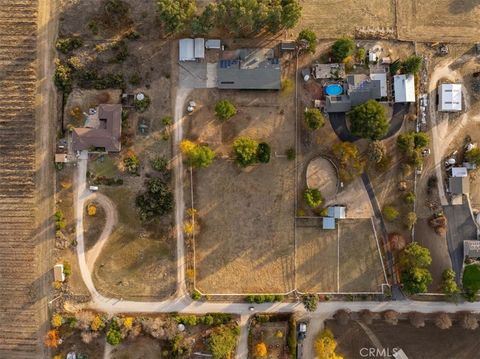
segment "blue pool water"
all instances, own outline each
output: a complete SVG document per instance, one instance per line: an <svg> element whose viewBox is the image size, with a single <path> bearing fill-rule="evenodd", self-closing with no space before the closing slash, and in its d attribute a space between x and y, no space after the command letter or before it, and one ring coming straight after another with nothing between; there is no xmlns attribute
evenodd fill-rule
<svg viewBox="0 0 480 359"><path fill-rule="evenodd" d="M324 90L325 90L326 95L331 96L337 96L343 93L343 88L341 85L337 84L329 84L331 85L327 85Z"/></svg>

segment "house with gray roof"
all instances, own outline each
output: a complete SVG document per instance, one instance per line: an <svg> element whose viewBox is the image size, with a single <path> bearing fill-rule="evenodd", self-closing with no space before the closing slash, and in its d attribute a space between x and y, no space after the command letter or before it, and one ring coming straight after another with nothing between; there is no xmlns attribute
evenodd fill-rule
<svg viewBox="0 0 480 359"><path fill-rule="evenodd" d="M464 258L480 258L480 241L476 240L465 240L463 241L464 247Z"/></svg>
<svg viewBox="0 0 480 359"><path fill-rule="evenodd" d="M230 51L224 51L217 67L217 85L219 89L234 89L257 90L281 90L281 70L280 59L275 57L273 49L256 48L258 49L242 49Z"/></svg>
<svg viewBox="0 0 480 359"><path fill-rule="evenodd" d="M457 195L468 194L469 192L469 177L450 177L449 180L449 190L452 195Z"/></svg>

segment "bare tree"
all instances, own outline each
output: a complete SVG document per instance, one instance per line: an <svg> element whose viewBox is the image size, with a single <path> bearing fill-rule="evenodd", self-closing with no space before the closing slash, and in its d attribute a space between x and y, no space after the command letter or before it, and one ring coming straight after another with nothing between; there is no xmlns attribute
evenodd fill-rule
<svg viewBox="0 0 480 359"><path fill-rule="evenodd" d="M452 325L452 321L449 314L447 313L439 313L435 316L434 321L435 324L438 328L443 329L449 329Z"/></svg>
<svg viewBox="0 0 480 359"><path fill-rule="evenodd" d="M466 329L473 330L477 329L479 325L477 319L475 315L471 313L464 313L461 315L460 322L462 328Z"/></svg>
<svg viewBox="0 0 480 359"><path fill-rule="evenodd" d="M406 242L405 238L401 235L398 233L390 233L388 236L388 241L390 249L394 251L400 251L405 248Z"/></svg>
<svg viewBox="0 0 480 359"><path fill-rule="evenodd" d="M77 324L79 329L81 330L85 330L90 329L90 326L92 322L95 317L95 313L88 311L81 311L76 314Z"/></svg>
<svg viewBox="0 0 480 359"><path fill-rule="evenodd" d="M425 315L422 313L417 312L413 312L409 314L409 316L410 324L416 328L421 328L425 326Z"/></svg>
<svg viewBox="0 0 480 359"><path fill-rule="evenodd" d="M363 310L359 313L360 317L360 318L364 323L368 324L372 324L374 316L374 315L370 310L366 309L364 310Z"/></svg>
<svg viewBox="0 0 480 359"><path fill-rule="evenodd" d="M334 315L335 321L336 319L338 323L342 325L347 325L350 319L350 313L346 310L340 309L342 310L338 310Z"/></svg>
<svg viewBox="0 0 480 359"><path fill-rule="evenodd" d="M392 325L397 325L398 323L399 313L393 310L386 310L388 311L384 312L384 321Z"/></svg>

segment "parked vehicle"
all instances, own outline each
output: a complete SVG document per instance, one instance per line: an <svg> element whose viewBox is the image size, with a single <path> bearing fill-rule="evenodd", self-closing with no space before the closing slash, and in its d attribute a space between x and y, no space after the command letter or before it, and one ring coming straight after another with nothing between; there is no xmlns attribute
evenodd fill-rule
<svg viewBox="0 0 480 359"><path fill-rule="evenodd" d="M307 331L307 324L304 322L300 322L298 326L298 339L301 340L305 339Z"/></svg>

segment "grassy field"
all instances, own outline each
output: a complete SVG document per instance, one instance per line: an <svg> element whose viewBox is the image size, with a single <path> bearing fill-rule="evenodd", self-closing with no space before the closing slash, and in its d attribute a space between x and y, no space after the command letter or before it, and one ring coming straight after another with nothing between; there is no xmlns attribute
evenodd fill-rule
<svg viewBox="0 0 480 359"><path fill-rule="evenodd" d="M291 100L272 93L221 93L229 98L238 106L238 114L223 125L213 118L212 108L217 94L213 91L194 94L202 107L192 118L188 137L210 145L222 157L230 156L232 142L238 135L247 136L271 144L272 152L270 163L253 166L242 170L231 160L225 158L217 159L209 168L194 171L194 205L199 211L201 232L196 239L196 285L202 292L210 293L286 292L293 289L293 267L294 161L275 157L274 152L282 153L294 144L294 122L291 116Z"/></svg>

